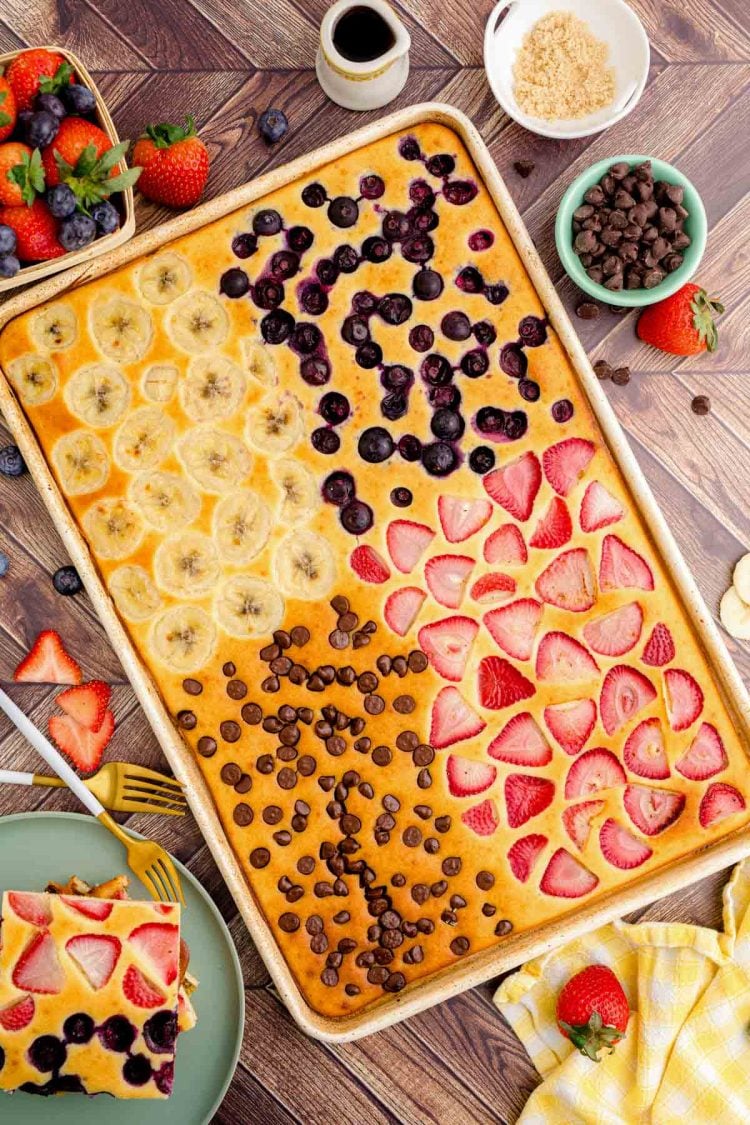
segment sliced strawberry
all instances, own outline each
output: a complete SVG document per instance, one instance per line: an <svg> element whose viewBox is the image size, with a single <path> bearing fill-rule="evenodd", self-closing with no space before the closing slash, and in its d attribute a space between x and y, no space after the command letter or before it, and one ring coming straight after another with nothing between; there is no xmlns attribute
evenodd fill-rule
<svg viewBox="0 0 750 1125"><path fill-rule="evenodd" d="M112 902L90 897L61 895L60 899L66 906L91 920L101 922L106 921L112 912L113 908Z"/></svg>
<svg viewBox="0 0 750 1125"><path fill-rule="evenodd" d="M159 980L168 986L177 978L179 964L179 925L167 923L145 923L135 928L129 935L129 940L140 956L145 957L155 971Z"/></svg>
<svg viewBox="0 0 750 1125"><path fill-rule="evenodd" d="M522 522L529 518L542 478L540 463L536 455L529 451L512 461L491 471L483 477L482 482L489 496L512 516Z"/></svg>
<svg viewBox="0 0 750 1125"><path fill-rule="evenodd" d="M419 631L418 638L420 647L427 656L432 667L444 678L458 683L463 677L470 650L479 627L476 621L464 616L456 615L423 626Z"/></svg>
<svg viewBox="0 0 750 1125"><path fill-rule="evenodd" d="M25 996L0 1009L0 1027L6 1031L21 1031L30 1024L35 1014L35 1002L32 996Z"/></svg>
<svg viewBox="0 0 750 1125"><path fill-rule="evenodd" d="M641 659L647 665L661 667L671 662L675 655L675 645L670 631L664 623L657 623L654 627L643 651Z"/></svg>
<svg viewBox="0 0 750 1125"><path fill-rule="evenodd" d="M650 591L654 589L654 580L652 571L645 559L616 536L611 533L604 538L602 546L599 577L600 588L604 591L626 588L634 588Z"/></svg>
<svg viewBox="0 0 750 1125"><path fill-rule="evenodd" d="M622 656L635 646L641 634L643 619L642 609L636 601L622 606L604 615L587 622L583 629L584 638L591 649L599 654L611 657Z"/></svg>
<svg viewBox="0 0 750 1125"><path fill-rule="evenodd" d="M38 635L30 652L20 663L13 674L13 679L18 682L50 683L76 685L82 682L82 672L76 661L66 652L59 634L52 630L44 630Z"/></svg>
<svg viewBox="0 0 750 1125"><path fill-rule="evenodd" d="M488 748L488 753L493 758L514 764L530 767L547 765L552 758L551 749L535 720L529 712L523 712L512 717L498 735L493 739Z"/></svg>
<svg viewBox="0 0 750 1125"><path fill-rule="evenodd" d="M544 711L544 719L549 731L565 752L571 755L577 754L584 746L588 740L596 723L597 711L594 701L590 699L582 699L559 704L548 705Z"/></svg>
<svg viewBox="0 0 750 1125"><path fill-rule="evenodd" d="M599 708L602 724L607 734L611 735L633 719L638 712L652 703L657 696L657 692L650 680L638 670L626 665L616 665L606 674L600 696Z"/></svg>
<svg viewBox="0 0 750 1125"><path fill-rule="evenodd" d="M438 497L438 513L444 536L449 543L461 542L471 537L487 523L492 513L492 504L484 499L474 500L463 497L447 496Z"/></svg>
<svg viewBox="0 0 750 1125"><path fill-rule="evenodd" d="M94 680L88 683L66 689L57 696L55 701L58 706L81 725L92 732L96 732L100 730L108 707L111 695L111 687L101 680Z"/></svg>
<svg viewBox="0 0 750 1125"><path fill-rule="evenodd" d="M601 827L599 835L600 846L605 860L619 869L628 870L642 865L653 854L653 850L613 818L608 818Z"/></svg>
<svg viewBox="0 0 750 1125"><path fill-rule="evenodd" d="M350 556L350 564L352 569L362 581L374 584L382 584L388 580L391 573L388 565L379 553L370 546L366 545L360 545L353 550Z"/></svg>
<svg viewBox="0 0 750 1125"><path fill-rule="evenodd" d="M508 861L514 875L520 882L525 883L529 878L537 862L548 842L548 838L541 834L530 834L519 839L508 849Z"/></svg>
<svg viewBox="0 0 750 1125"><path fill-rule="evenodd" d="M480 660L478 672L478 691L481 705L490 709L497 710L511 705L523 699L530 698L535 692L535 687L522 673L505 659L493 655Z"/></svg>
<svg viewBox="0 0 750 1125"><path fill-rule="evenodd" d="M565 830L572 841L580 850L584 849L589 839L593 821L605 807L605 802L600 800L591 800L566 808L562 814L562 819Z"/></svg>
<svg viewBox="0 0 750 1125"><path fill-rule="evenodd" d="M19 958L12 973L12 981L16 988L25 992L49 995L57 994L61 992L66 982L65 974L58 958L55 941L49 931L45 930L37 933L33 938Z"/></svg>
<svg viewBox="0 0 750 1125"><path fill-rule="evenodd" d="M110 979L120 957L122 946L119 938L112 935L100 934L81 934L70 938L66 943L66 951L84 975L92 988L98 990L105 986Z"/></svg>
<svg viewBox="0 0 750 1125"><path fill-rule="evenodd" d="M709 786L701 801L699 808L699 818L701 826L706 828L720 822L730 816L743 811L746 807L745 800L740 792L734 787L726 783L716 782Z"/></svg>
<svg viewBox="0 0 750 1125"><path fill-rule="evenodd" d="M598 481L593 481L587 487L581 503L579 518L581 528L585 533L593 532L618 521L623 518L625 512L620 502Z"/></svg>
<svg viewBox="0 0 750 1125"><path fill-rule="evenodd" d="M560 608L575 612L585 612L593 606L596 600L595 580L587 550L583 548L575 548L564 552L554 559L538 577L535 584L536 593L546 602Z"/></svg>
<svg viewBox="0 0 750 1125"><path fill-rule="evenodd" d="M467 827L478 835L484 837L491 835L496 831L500 823L496 803L490 799L486 799L479 804L468 809L461 814L461 820Z"/></svg>
<svg viewBox="0 0 750 1125"><path fill-rule="evenodd" d="M49 926L52 920L52 915L48 895L34 892L19 892L13 891L8 893L8 902L16 915L30 924L43 928Z"/></svg>
<svg viewBox="0 0 750 1125"><path fill-rule="evenodd" d="M546 809L554 801L555 783L548 779L531 775L519 774L509 774L505 780L504 790L508 823L510 827L515 828L523 824Z"/></svg>
<svg viewBox="0 0 750 1125"><path fill-rule="evenodd" d="M452 796L462 797L475 795L484 791L492 785L497 775L497 770L494 765L463 757L452 753L447 760L446 769L449 791Z"/></svg>
<svg viewBox="0 0 750 1125"><path fill-rule="evenodd" d="M389 595L384 606L384 619L391 630L399 636L406 635L416 619L427 595L424 591L416 587L402 587Z"/></svg>
<svg viewBox="0 0 750 1125"><path fill-rule="evenodd" d="M534 532L529 541L530 546L541 549L555 549L561 547L570 540L572 533L572 522L565 502L560 497L553 497L545 513L540 519Z"/></svg>
<svg viewBox="0 0 750 1125"><path fill-rule="evenodd" d="M536 659L536 674L540 680L564 682L588 679L599 675L599 667L594 659L582 644L563 632L554 631L544 635L538 647Z"/></svg>
<svg viewBox="0 0 750 1125"><path fill-rule="evenodd" d="M508 655L521 660L531 660L536 632L541 619L543 607L536 599L526 598L490 611L483 616L483 621L494 640Z"/></svg>
<svg viewBox="0 0 750 1125"><path fill-rule="evenodd" d="M670 776L670 768L659 718L650 718L639 723L629 735L624 746L623 757L626 767L637 776L652 780L664 780Z"/></svg>
<svg viewBox="0 0 750 1125"><path fill-rule="evenodd" d="M697 719L703 710L704 696L701 687L692 675L683 669L668 669L664 675L664 682L667 712L672 729L677 732L688 729Z"/></svg>
<svg viewBox="0 0 750 1125"><path fill-rule="evenodd" d="M123 992L128 1000L137 1007L151 1009L163 1006L166 1002L164 995L154 986L146 978L135 965L129 965L123 980Z"/></svg>
<svg viewBox="0 0 750 1125"><path fill-rule="evenodd" d="M429 742L435 749L442 749L461 741L474 737L483 731L486 724L455 687L447 686L439 691L433 703L432 710Z"/></svg>
<svg viewBox="0 0 750 1125"><path fill-rule="evenodd" d="M446 554L430 557L425 565L425 581L434 599L447 608L456 609L460 606L469 577L475 565L475 559L466 556Z"/></svg>
<svg viewBox="0 0 750 1125"><path fill-rule="evenodd" d="M470 592L470 598L480 604L490 604L508 601L516 592L516 581L511 576L498 572L483 575L473 583Z"/></svg>
<svg viewBox="0 0 750 1125"><path fill-rule="evenodd" d="M588 796L605 789L613 788L625 785L627 780L624 769L615 755L609 750L602 748L594 748L583 753L571 764L566 778L564 794L566 799Z"/></svg>
<svg viewBox="0 0 750 1125"><path fill-rule="evenodd" d="M647 836L657 835L673 824L683 812L686 799L684 794L667 790L638 785L627 785L623 795L623 804L628 815L636 827Z"/></svg>
<svg viewBox="0 0 750 1125"><path fill-rule="evenodd" d="M702 723L690 746L676 762L675 769L689 780L700 781L708 779L725 769L728 764L728 757L719 733L712 724Z"/></svg>
<svg viewBox="0 0 750 1125"><path fill-rule="evenodd" d="M539 889L544 893L555 897L574 898L581 897L593 891L600 880L569 852L564 848L559 848L552 856L542 877Z"/></svg>
<svg viewBox="0 0 750 1125"><path fill-rule="evenodd" d="M528 554L523 536L519 528L514 524L505 524L493 532L484 543L483 553L485 561L492 565L519 566L523 565L527 562Z"/></svg>
<svg viewBox="0 0 750 1125"><path fill-rule="evenodd" d="M394 565L403 573L410 573L418 562L434 537L435 533L432 529L423 524L408 520L394 520L388 526L386 532L386 540L389 553Z"/></svg>
<svg viewBox="0 0 750 1125"><path fill-rule="evenodd" d="M594 443L585 439L573 437L559 442L545 450L542 459L544 474L552 487L560 496L567 496L583 476L596 450Z"/></svg>
<svg viewBox="0 0 750 1125"><path fill-rule="evenodd" d="M92 732L83 727L68 715L52 715L49 720L49 731L54 741L62 752L66 754L80 771L86 773L93 771L99 766L103 753L113 734L115 725L113 712L107 710L99 732Z"/></svg>

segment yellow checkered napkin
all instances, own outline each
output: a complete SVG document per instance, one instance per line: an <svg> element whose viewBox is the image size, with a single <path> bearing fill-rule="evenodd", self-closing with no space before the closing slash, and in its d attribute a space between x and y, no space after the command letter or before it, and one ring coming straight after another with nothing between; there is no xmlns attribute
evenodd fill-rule
<svg viewBox="0 0 750 1125"><path fill-rule="evenodd" d="M681 923L610 924L528 964L501 985L494 997L497 1006L521 1040L544 1081L531 1096L521 1116L520 1125L749 1125L750 1113L750 859L737 866L723 893L723 932ZM632 1013L626 1037L610 1055L604 1052L598 1065L585 1058L558 1032L555 1013L557 994L572 975L593 962L610 966L624 987Z"/></svg>

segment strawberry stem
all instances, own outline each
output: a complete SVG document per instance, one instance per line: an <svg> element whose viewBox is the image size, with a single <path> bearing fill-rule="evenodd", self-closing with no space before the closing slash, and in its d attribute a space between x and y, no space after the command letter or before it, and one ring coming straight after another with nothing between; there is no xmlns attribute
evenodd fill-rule
<svg viewBox="0 0 750 1125"><path fill-rule="evenodd" d="M149 137L157 148L164 149L168 148L172 145L195 136L197 132L193 115L186 115L184 125L176 125L165 123L147 126L145 135Z"/></svg>
<svg viewBox="0 0 750 1125"><path fill-rule="evenodd" d="M698 289L691 302L691 308L693 315L693 322L700 341L705 343L708 351L713 352L717 350L718 344L718 331L714 321L714 315L720 315L724 313L724 305L716 298L709 297L704 289Z"/></svg>
<svg viewBox="0 0 750 1125"><path fill-rule="evenodd" d="M624 1032L612 1025L604 1025L601 1015L597 1011L593 1011L587 1023L579 1025L572 1025L563 1021L559 1021L561 1029L565 1031L573 1045L585 1056L595 1062L600 1062L599 1053L603 1048L608 1048L611 1054L615 1046L624 1036Z"/></svg>

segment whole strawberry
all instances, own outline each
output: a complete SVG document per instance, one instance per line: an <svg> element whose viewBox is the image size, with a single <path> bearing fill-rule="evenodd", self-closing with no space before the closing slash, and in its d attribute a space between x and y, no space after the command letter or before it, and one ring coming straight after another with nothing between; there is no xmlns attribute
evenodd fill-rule
<svg viewBox="0 0 750 1125"><path fill-rule="evenodd" d="M682 356L694 355L705 351L714 352L718 345L718 333L713 316L724 313L724 306L717 299L709 297L705 290L696 284L688 283L671 296L644 309L639 318L637 326L637 335L645 342L665 352Z"/></svg>
<svg viewBox="0 0 750 1125"><path fill-rule="evenodd" d="M99 158L112 147L112 143L106 133L95 124L83 118L71 116L63 119L53 142L44 148L42 155L47 188L52 187L61 181L59 163L55 154L73 168L81 155L88 146L93 146L94 158Z"/></svg>
<svg viewBox="0 0 750 1125"><path fill-rule="evenodd" d="M141 191L148 199L175 208L189 207L196 203L204 190L209 170L209 156L205 146L196 133L194 119L188 115L183 126L177 126L166 123L148 126L145 135L138 140L133 150L133 163L143 168L138 185Z"/></svg>
<svg viewBox="0 0 750 1125"><path fill-rule="evenodd" d="M12 133L16 125L17 115L16 101L12 90L6 78L0 74L0 142L5 141Z"/></svg>
<svg viewBox="0 0 750 1125"><path fill-rule="evenodd" d="M17 112L32 109L34 99L39 92L57 93L60 87L74 80L72 69L60 53L41 48L23 51L12 60L7 69L5 76L14 94Z"/></svg>
<svg viewBox="0 0 750 1125"><path fill-rule="evenodd" d="M594 1061L599 1061L599 1053L602 1048L612 1049L625 1035L629 1016L628 1002L620 983L611 969L602 965L592 965L575 974L562 989L558 998L556 1014L560 1031L583 1054Z"/></svg>
<svg viewBox="0 0 750 1125"><path fill-rule="evenodd" d="M57 223L42 198L37 198L28 206L0 206L0 224L10 227L15 233L17 241L16 256L22 261L27 262L47 260L61 256L67 252L57 238Z"/></svg>

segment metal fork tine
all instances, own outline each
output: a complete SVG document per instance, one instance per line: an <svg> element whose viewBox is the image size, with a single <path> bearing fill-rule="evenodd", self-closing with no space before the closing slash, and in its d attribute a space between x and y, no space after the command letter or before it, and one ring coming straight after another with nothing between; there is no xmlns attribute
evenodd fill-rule
<svg viewBox="0 0 750 1125"><path fill-rule="evenodd" d="M155 788L137 787L128 785L123 788L123 797L128 798L130 794L135 799L153 800L162 803L166 803L184 807L186 806L186 801L184 797L159 790Z"/></svg>
<svg viewBox="0 0 750 1125"><path fill-rule="evenodd" d="M161 862L166 872L172 889L174 893L173 901L182 903L184 906L184 898L182 892L180 880L175 868L169 856L166 854Z"/></svg>
<svg viewBox="0 0 750 1125"><path fill-rule="evenodd" d="M170 896L168 887L164 880L159 861L156 861L148 868L152 879L157 889L159 899L165 902L170 900Z"/></svg>
<svg viewBox="0 0 750 1125"><path fill-rule="evenodd" d="M146 888L150 896L155 899L159 899L160 895L153 879L150 873L150 868L140 873L139 878Z"/></svg>
<svg viewBox="0 0 750 1125"><path fill-rule="evenodd" d="M172 786L181 789L183 788L182 784L177 780L142 766L135 766L129 765L128 770L134 772L128 772L124 775L126 780L151 780L156 781L160 784Z"/></svg>

